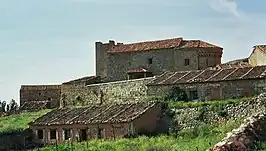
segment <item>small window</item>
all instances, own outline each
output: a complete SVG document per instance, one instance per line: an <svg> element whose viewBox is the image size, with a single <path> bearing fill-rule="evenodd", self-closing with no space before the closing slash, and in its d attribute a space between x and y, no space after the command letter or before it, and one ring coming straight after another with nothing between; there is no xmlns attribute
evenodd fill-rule
<svg viewBox="0 0 266 151"><path fill-rule="evenodd" d="M193 91L188 92L190 93L190 99L193 100L198 100L199 99L198 94L199 93L195 90Z"/></svg>
<svg viewBox="0 0 266 151"><path fill-rule="evenodd" d="M37 135L38 139L43 139L43 130L37 130Z"/></svg>
<svg viewBox="0 0 266 151"><path fill-rule="evenodd" d="M51 101L51 98L48 98L48 101Z"/></svg>
<svg viewBox="0 0 266 151"><path fill-rule="evenodd" d="M209 67L209 62L207 58L206 61L206 66Z"/></svg>
<svg viewBox="0 0 266 151"><path fill-rule="evenodd" d="M56 130L54 129L55 130L50 130L50 139L56 139Z"/></svg>
<svg viewBox="0 0 266 151"><path fill-rule="evenodd" d="M190 65L189 59L185 59L185 66L189 66L189 63Z"/></svg>
<svg viewBox="0 0 266 151"><path fill-rule="evenodd" d="M64 129L64 140L68 140L71 136L71 132L70 129Z"/></svg>
<svg viewBox="0 0 266 151"><path fill-rule="evenodd" d="M39 93L39 97L41 94L42 93Z"/></svg>
<svg viewBox="0 0 266 151"><path fill-rule="evenodd" d="M148 62L151 66L153 60L151 59L153 58L149 58L148 61Z"/></svg>

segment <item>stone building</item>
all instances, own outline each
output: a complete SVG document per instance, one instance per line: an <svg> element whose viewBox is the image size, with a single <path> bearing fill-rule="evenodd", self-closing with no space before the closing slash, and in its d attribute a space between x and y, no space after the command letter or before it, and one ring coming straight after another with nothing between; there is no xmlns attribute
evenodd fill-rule
<svg viewBox="0 0 266 151"><path fill-rule="evenodd" d="M157 128L157 124L161 114L161 107L158 103L152 102L141 102L137 103L111 104L106 105L94 106L79 108L67 108L54 110L41 117L30 123L30 129L35 133L34 142L37 143L47 145L56 143L63 143L69 141L84 141L92 139L109 139L122 138L127 136L140 134L151 133Z"/></svg>
<svg viewBox="0 0 266 151"><path fill-rule="evenodd" d="M59 106L60 104L61 86L62 85L22 85L20 91L20 103L21 109L30 109L28 108L36 109L41 107L48 108L55 108Z"/></svg>
<svg viewBox="0 0 266 151"><path fill-rule="evenodd" d="M179 87L184 90L185 90L190 100L213 100L228 99L246 97L257 95L265 91L266 87L266 66L257 66L253 67L243 67L231 68L211 69L211 68L203 70L180 71L178 72L167 72L157 77L154 81L147 85L148 87L148 95L157 95L162 96L167 95L170 90L174 87Z"/></svg>
<svg viewBox="0 0 266 151"><path fill-rule="evenodd" d="M253 50L251 54L248 59L250 64L253 66L266 65L266 45L257 45L253 47Z"/></svg>
<svg viewBox="0 0 266 151"><path fill-rule="evenodd" d="M166 71L194 70L203 69L221 64L221 59L223 52L223 48L214 45L200 40L185 40L182 38L172 38L174 39L169 39L154 41L150 41L127 44L119 43L115 44L115 42L111 40L107 43L103 44L102 42L96 42L95 46L96 52L96 76L99 76L108 81L113 81L124 80L133 78L142 78L150 76L157 75L161 74Z"/></svg>

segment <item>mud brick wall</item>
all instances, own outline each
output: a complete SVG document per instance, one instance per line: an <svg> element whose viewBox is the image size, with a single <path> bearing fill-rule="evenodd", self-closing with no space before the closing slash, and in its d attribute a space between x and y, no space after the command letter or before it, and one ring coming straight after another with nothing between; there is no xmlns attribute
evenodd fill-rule
<svg viewBox="0 0 266 151"><path fill-rule="evenodd" d="M113 102L136 101L137 101L142 97L147 95L147 86L145 86L155 78L153 77L149 77L151 78L147 78L132 80L128 80L115 82L96 84L94 84L86 86L62 85L61 94L61 106L67 106L92 104L104 103Z"/></svg>

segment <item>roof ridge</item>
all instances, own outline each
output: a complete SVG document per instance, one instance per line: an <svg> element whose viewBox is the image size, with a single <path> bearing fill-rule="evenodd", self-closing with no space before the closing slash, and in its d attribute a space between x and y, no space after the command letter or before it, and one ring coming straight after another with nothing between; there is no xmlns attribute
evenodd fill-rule
<svg viewBox="0 0 266 151"><path fill-rule="evenodd" d="M116 46L120 47L118 46L128 45L135 44L148 43L157 42L170 40L181 39L183 42L183 37L178 37L174 38L170 38L164 39L158 40L160 39L156 40L151 40L143 41L128 43L124 43L121 45L115 45L116 48Z"/></svg>

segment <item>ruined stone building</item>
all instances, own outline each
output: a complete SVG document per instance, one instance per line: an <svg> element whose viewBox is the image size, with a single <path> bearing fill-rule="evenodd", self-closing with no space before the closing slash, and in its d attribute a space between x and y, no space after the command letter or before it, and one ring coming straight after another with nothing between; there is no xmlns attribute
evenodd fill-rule
<svg viewBox="0 0 266 151"><path fill-rule="evenodd" d="M182 38L172 38L174 39L169 39L154 41L150 41L127 44L120 43L116 43L113 41L109 41L109 43L96 42L96 76L99 76L108 81L114 81L148 77L161 74L167 71L195 70L216 66L221 63L221 59L223 52L223 48L200 40L185 40Z"/></svg>
<svg viewBox="0 0 266 151"><path fill-rule="evenodd" d="M158 103L150 102L143 102L141 103L130 103L106 105L93 106L80 108L66 108L62 109L54 110L41 117L30 123L30 128L34 133L34 142L45 145L59 143L64 143L70 141L84 141L92 139L111 139L122 138L128 136L147 133L151 133L156 130L161 113L161 108Z"/></svg>

